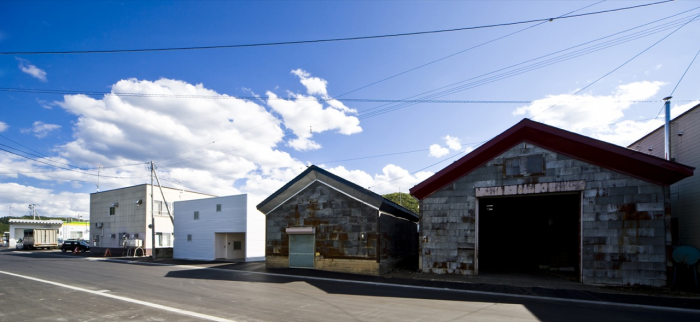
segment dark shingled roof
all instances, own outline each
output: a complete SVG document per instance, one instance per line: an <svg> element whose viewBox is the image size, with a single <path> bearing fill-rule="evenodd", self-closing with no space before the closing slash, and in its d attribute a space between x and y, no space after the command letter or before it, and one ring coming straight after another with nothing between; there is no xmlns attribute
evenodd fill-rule
<svg viewBox="0 0 700 322"><path fill-rule="evenodd" d="M410 193L420 201L440 189L481 166L521 142L525 142L605 168L629 175L636 178L660 185L669 185L693 175L693 167L670 161L564 130L527 119L523 120L465 156L456 161L429 178L410 189Z"/></svg>
<svg viewBox="0 0 700 322"><path fill-rule="evenodd" d="M330 186L377 208L383 212L415 222L419 219L418 215L403 207L385 198L380 195L351 182L314 165L312 165L296 177L256 206L258 210L266 214L281 204L316 180L321 181Z"/></svg>

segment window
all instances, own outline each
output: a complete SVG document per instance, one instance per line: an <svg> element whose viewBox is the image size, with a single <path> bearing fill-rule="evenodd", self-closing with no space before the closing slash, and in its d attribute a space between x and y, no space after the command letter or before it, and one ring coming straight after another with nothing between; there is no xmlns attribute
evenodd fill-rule
<svg viewBox="0 0 700 322"><path fill-rule="evenodd" d="M544 155L531 155L521 157L506 159L503 165L503 172L505 177L517 177L524 176L541 175L545 174L545 170Z"/></svg>
<svg viewBox="0 0 700 322"><path fill-rule="evenodd" d="M233 248L234 250L238 250L242 249L242 242L240 241L234 241L233 244Z"/></svg>
<svg viewBox="0 0 700 322"><path fill-rule="evenodd" d="M199 220L199 211L194 211L194 220Z"/></svg>
<svg viewBox="0 0 700 322"><path fill-rule="evenodd" d="M153 210L155 215L161 215L163 212L163 203L162 201L154 200Z"/></svg>
<svg viewBox="0 0 700 322"><path fill-rule="evenodd" d="M515 158L513 159L506 159L505 162L505 175L508 176L515 176L520 175L520 160L519 158Z"/></svg>
<svg viewBox="0 0 700 322"><path fill-rule="evenodd" d="M187 236L187 241L190 242L192 241L192 236L193 235L189 234Z"/></svg>
<svg viewBox="0 0 700 322"><path fill-rule="evenodd" d="M172 242L173 238L171 233L156 233L156 247L172 247Z"/></svg>
<svg viewBox="0 0 700 322"><path fill-rule="evenodd" d="M216 207L216 212L221 212L222 207L221 204L217 204Z"/></svg>
<svg viewBox="0 0 700 322"><path fill-rule="evenodd" d="M116 211L116 207L109 207L109 215L115 215Z"/></svg>

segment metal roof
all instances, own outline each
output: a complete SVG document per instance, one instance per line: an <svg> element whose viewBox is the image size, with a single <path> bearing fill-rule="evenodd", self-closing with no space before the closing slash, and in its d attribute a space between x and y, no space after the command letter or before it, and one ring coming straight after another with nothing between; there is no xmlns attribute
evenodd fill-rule
<svg viewBox="0 0 700 322"><path fill-rule="evenodd" d="M342 178L312 164L304 171L256 206L258 210L266 214L273 210L280 205L315 181L320 181L350 196L374 207L383 212L415 222L418 222L418 215L403 207L385 198L380 195Z"/></svg>
<svg viewBox="0 0 700 322"><path fill-rule="evenodd" d="M20 219L10 219L9 222L11 224L37 224L58 225L62 225L64 221L58 220L40 220Z"/></svg>
<svg viewBox="0 0 700 322"><path fill-rule="evenodd" d="M693 167L670 161L564 130L527 119L524 119L512 127L417 185L410 189L411 195L421 200L445 186L476 169L521 142L525 142L605 168L629 175L636 178L661 185L669 185L693 175Z"/></svg>

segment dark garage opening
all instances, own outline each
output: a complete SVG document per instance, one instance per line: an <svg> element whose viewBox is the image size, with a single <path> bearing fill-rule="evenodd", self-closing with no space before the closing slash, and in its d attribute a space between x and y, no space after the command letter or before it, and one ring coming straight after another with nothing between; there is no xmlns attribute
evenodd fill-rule
<svg viewBox="0 0 700 322"><path fill-rule="evenodd" d="M532 273L545 270L551 272L569 272L573 277L575 272L579 272L580 232L580 194L570 194L515 197L479 198L479 221L478 268L479 272L513 272Z"/></svg>

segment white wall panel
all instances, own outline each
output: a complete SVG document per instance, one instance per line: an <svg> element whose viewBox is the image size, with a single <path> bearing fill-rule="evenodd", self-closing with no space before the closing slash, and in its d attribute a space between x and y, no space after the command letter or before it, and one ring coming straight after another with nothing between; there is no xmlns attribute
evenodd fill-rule
<svg viewBox="0 0 700 322"><path fill-rule="evenodd" d="M263 224L259 224L260 218L255 217L251 218L247 212L247 195L237 195L232 196L177 202L175 204L175 235L174 258L189 259L215 260L215 233L246 233L246 257L250 258L252 254L257 257L264 256L264 218L261 219ZM199 220L194 219L194 211L199 211ZM216 204L221 204L221 212L216 211ZM187 241L187 235L191 235L193 240ZM252 221L252 226L248 224ZM263 249L262 254L259 249Z"/></svg>

